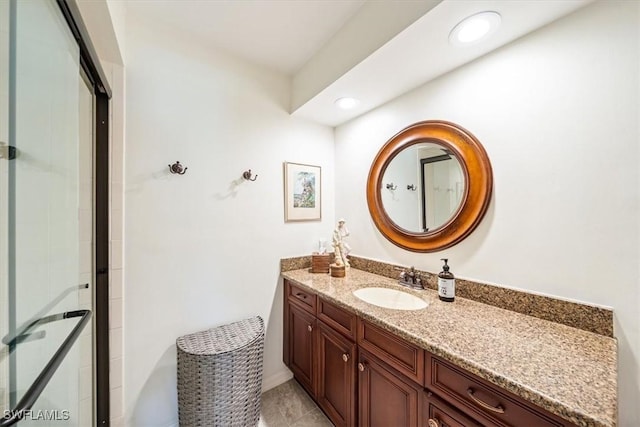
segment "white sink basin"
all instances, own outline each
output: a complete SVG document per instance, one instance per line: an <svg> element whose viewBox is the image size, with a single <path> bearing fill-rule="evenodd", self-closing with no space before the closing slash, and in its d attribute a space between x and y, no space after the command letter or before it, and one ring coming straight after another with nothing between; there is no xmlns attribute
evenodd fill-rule
<svg viewBox="0 0 640 427"><path fill-rule="evenodd" d="M426 308L428 304L422 299L408 293L401 291L392 289L376 287L369 287L356 290L352 292L356 297L368 303L381 307L400 310L416 310Z"/></svg>

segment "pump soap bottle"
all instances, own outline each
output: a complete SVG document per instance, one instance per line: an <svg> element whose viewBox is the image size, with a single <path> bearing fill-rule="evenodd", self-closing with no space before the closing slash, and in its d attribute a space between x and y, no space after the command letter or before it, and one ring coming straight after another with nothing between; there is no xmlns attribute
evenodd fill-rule
<svg viewBox="0 0 640 427"><path fill-rule="evenodd" d="M440 300L448 302L453 302L455 298L455 278L453 274L449 272L448 259L440 259L444 261L443 271L438 274L438 295Z"/></svg>

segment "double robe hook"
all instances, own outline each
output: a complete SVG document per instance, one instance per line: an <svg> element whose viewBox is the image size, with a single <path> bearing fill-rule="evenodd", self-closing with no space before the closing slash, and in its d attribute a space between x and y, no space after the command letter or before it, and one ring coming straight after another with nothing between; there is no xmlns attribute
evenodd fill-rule
<svg viewBox="0 0 640 427"><path fill-rule="evenodd" d="M174 164L170 165L168 165L171 173L174 174L184 175L186 173L187 167L183 167L183 165L178 161L177 160Z"/></svg>
<svg viewBox="0 0 640 427"><path fill-rule="evenodd" d="M258 175L256 175L252 178L251 179L252 173L250 168L249 170L245 171L242 175L245 180L252 181L256 181Z"/></svg>

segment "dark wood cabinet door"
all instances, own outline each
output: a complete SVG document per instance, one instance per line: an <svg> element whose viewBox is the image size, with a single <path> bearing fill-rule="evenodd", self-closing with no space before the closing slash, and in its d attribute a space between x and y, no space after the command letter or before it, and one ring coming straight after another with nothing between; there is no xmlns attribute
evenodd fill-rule
<svg viewBox="0 0 640 427"><path fill-rule="evenodd" d="M317 325L317 352L318 356L317 365L318 369L317 402L325 412L336 427L355 427L356 415L356 345L352 342L336 332L331 327L318 320Z"/></svg>
<svg viewBox="0 0 640 427"><path fill-rule="evenodd" d="M293 305L289 305L288 310L288 332L289 366L296 378L300 383L313 396L315 396L315 360L314 356L315 348L315 334L316 320L314 316L304 311Z"/></svg>
<svg viewBox="0 0 640 427"><path fill-rule="evenodd" d="M359 379L359 426L364 427L418 427L419 414L421 414L420 401L423 391L419 385L395 372L371 355L361 349L358 363Z"/></svg>

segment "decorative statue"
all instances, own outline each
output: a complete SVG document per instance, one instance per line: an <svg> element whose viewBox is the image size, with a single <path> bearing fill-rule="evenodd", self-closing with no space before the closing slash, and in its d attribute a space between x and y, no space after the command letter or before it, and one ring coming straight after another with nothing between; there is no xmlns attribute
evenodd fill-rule
<svg viewBox="0 0 640 427"><path fill-rule="evenodd" d="M351 250L350 246L343 240L350 234L347 228L345 219L342 218L338 220L338 224L336 228L333 233L332 243L333 245L335 256L335 261L334 261L337 266L345 266L347 269L350 265L347 257Z"/></svg>

